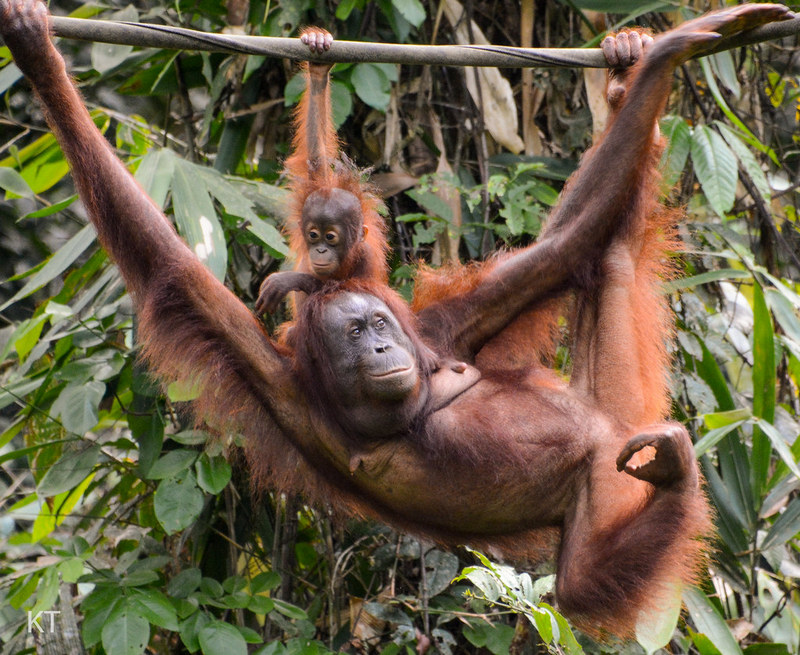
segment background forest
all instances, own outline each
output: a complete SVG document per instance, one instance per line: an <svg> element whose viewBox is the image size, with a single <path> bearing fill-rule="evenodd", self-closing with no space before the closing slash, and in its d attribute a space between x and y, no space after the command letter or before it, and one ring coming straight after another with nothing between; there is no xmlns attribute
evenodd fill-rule
<svg viewBox="0 0 800 655"><path fill-rule="evenodd" d="M800 398L800 51L796 38L718 54L680 68L662 129L671 141L663 161L666 201L686 207L685 251L675 254L685 277L668 285L675 314L673 412L694 437L717 520L708 576L682 596L688 611L638 635L640 643L595 643L570 628L552 607L552 565L521 574L466 549L451 554L375 523L337 520L324 508L309 508L299 496L253 495L232 434L222 442L195 428L184 410L191 389L159 389L137 363L136 320L118 272L98 246L74 191L65 161L6 48L0 48L0 230L0 641L3 653L216 654L432 653L651 652L666 642L675 653L775 655L800 652ZM498 248L529 244L602 119L603 72L573 69L485 70L361 64L333 68L333 110L348 153L360 166L371 167L391 224L393 285L410 295L414 262L483 259ZM208 266L251 306L264 276L282 267L288 250L280 231L287 209L280 166L287 153L291 109L303 88L294 63L272 59L59 41L97 124L151 196L167 211L190 243L210 239L215 249ZM606 30L633 22L660 30L726 1L528 0L347 0L338 3L303 0L122 0L99 4L52 0L54 14L161 22L203 30L292 37L302 25L321 25L343 39L428 44L480 42L548 47L595 46Z"/></svg>

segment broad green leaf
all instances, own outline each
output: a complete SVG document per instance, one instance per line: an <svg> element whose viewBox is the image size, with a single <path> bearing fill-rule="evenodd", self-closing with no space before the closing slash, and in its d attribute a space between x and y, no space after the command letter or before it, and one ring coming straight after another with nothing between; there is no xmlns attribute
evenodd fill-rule
<svg viewBox="0 0 800 655"><path fill-rule="evenodd" d="M772 446L779 455L783 461L797 478L800 479L800 470L791 450L781 434L772 424L763 419L758 418L754 418L753 423L767 439L771 442Z"/></svg>
<svg viewBox="0 0 800 655"><path fill-rule="evenodd" d="M290 79L287 83L284 90L284 103L286 107L290 107L298 102L305 91L306 86L305 81L305 77L303 73L299 72Z"/></svg>
<svg viewBox="0 0 800 655"><path fill-rule="evenodd" d="M765 289L765 298L772 312L786 335L800 345L800 305L796 306L792 304L786 296L781 294L773 289Z"/></svg>
<svg viewBox="0 0 800 655"><path fill-rule="evenodd" d="M457 557L453 554L438 550L433 550L425 555L425 566L428 571L427 582L427 589L428 597L432 598L447 589L459 571L459 562Z"/></svg>
<svg viewBox="0 0 800 655"><path fill-rule="evenodd" d="M337 3L335 15L338 20L343 21L347 20L351 13L358 5L358 0L344 0Z"/></svg>
<svg viewBox="0 0 800 655"><path fill-rule="evenodd" d="M0 188L1 188L17 196L28 198L32 198L34 194L32 190L24 178L15 169L8 167L0 167Z"/></svg>
<svg viewBox="0 0 800 655"><path fill-rule="evenodd" d="M712 413L703 415L704 424L710 429L715 429L728 426L734 423L738 424L751 417L751 413L748 409L740 408L739 409L723 412Z"/></svg>
<svg viewBox="0 0 800 655"><path fill-rule="evenodd" d="M221 492L230 480L232 471L231 466L223 456L209 456L204 453L198 460L195 465L197 476L199 486L208 493L217 494Z"/></svg>
<svg viewBox="0 0 800 655"><path fill-rule="evenodd" d="M101 641L102 630L107 620L121 605L123 601L116 585L103 584L97 586L81 604L81 609L84 617L81 627L82 637L86 646L90 648Z"/></svg>
<svg viewBox="0 0 800 655"><path fill-rule="evenodd" d="M163 593L154 589L132 589L128 600L128 604L151 623L171 631L178 631L178 619L174 607Z"/></svg>
<svg viewBox="0 0 800 655"><path fill-rule="evenodd" d="M678 116L670 116L663 119L660 124L662 132L667 139L668 144L662 156L660 167L663 172L665 186L670 189L677 183L684 168L690 151L691 143L691 130L686 120Z"/></svg>
<svg viewBox="0 0 800 655"><path fill-rule="evenodd" d="M705 57L699 60L708 86L717 104L731 123L743 134L746 141L753 147L766 154L777 164L779 164L779 159L773 149L762 144L754 134L730 108L724 98L717 84L708 59L709 58Z"/></svg>
<svg viewBox="0 0 800 655"><path fill-rule="evenodd" d="M483 594L488 601L493 602L499 598L502 591L495 576L489 571L481 567L467 567L462 572L462 577L464 577L474 584Z"/></svg>
<svg viewBox="0 0 800 655"><path fill-rule="evenodd" d="M199 631L198 636L203 655L247 655L247 645L245 640L239 631L233 626L221 621L216 620L209 623Z"/></svg>
<svg viewBox="0 0 800 655"><path fill-rule="evenodd" d="M78 503L83 497L86 490L95 478L95 473L92 472L79 484L70 490L58 495L59 501L55 507L56 515L56 526L61 525L70 515L72 511ZM66 496L62 501L60 497L64 495Z"/></svg>
<svg viewBox="0 0 800 655"><path fill-rule="evenodd" d="M162 480L155 494L154 501L154 507L157 519L167 533L171 534L184 529L193 523L203 508L203 493L197 486L195 476L191 471L178 478Z"/></svg>
<svg viewBox="0 0 800 655"><path fill-rule="evenodd" d="M722 655L743 655L739 645L724 620L702 592L696 588L690 587L683 592L683 599L699 632L707 636Z"/></svg>
<svg viewBox="0 0 800 655"><path fill-rule="evenodd" d="M159 208L165 209L166 200L173 178L177 158L174 152L167 148L153 148L141 160L136 171L135 177L147 194Z"/></svg>
<svg viewBox="0 0 800 655"><path fill-rule="evenodd" d="M194 463L198 456L196 451L184 449L178 449L167 452L158 460L151 467L148 474L148 478L157 480L176 476L181 472L189 469Z"/></svg>
<svg viewBox="0 0 800 655"><path fill-rule="evenodd" d="M278 230L272 225L257 216L246 225L246 229L257 237L264 245L273 257L280 259L286 257L289 253L289 249L284 238Z"/></svg>
<svg viewBox="0 0 800 655"><path fill-rule="evenodd" d="M741 87L739 83L731 51L725 50L708 56L709 62L719 78L735 98L739 99L741 92Z"/></svg>
<svg viewBox="0 0 800 655"><path fill-rule="evenodd" d="M424 22L426 15L425 9L419 0L392 0L392 4L399 13L412 25L417 28Z"/></svg>
<svg viewBox="0 0 800 655"><path fill-rule="evenodd" d="M723 217L733 207L738 177L737 162L736 157L720 135L705 125L701 125L694 128L690 147L695 173L711 206L717 214Z"/></svg>
<svg viewBox="0 0 800 655"><path fill-rule="evenodd" d="M741 166L750 178L761 196L763 201L767 203L771 200L771 190L765 173L758 161L748 147L742 140L739 135L722 122L716 121L715 125L735 154L738 159Z"/></svg>
<svg viewBox="0 0 800 655"><path fill-rule="evenodd" d="M48 378L41 376L33 379L27 378L10 382L0 387L0 410L16 402L19 402L21 398L39 388Z"/></svg>
<svg viewBox="0 0 800 655"><path fill-rule="evenodd" d="M331 99L331 107L334 126L337 130L352 113L353 103L351 91L346 85L338 81L334 80L330 85Z"/></svg>
<svg viewBox="0 0 800 655"><path fill-rule="evenodd" d="M185 598L199 587L202 579L202 574L200 570L196 568L190 568L182 571L169 581L167 588L167 593L173 598Z"/></svg>
<svg viewBox="0 0 800 655"><path fill-rule="evenodd" d="M114 68L122 63L133 50L133 45L115 44L96 42L91 46L91 57L92 67L98 72L102 74ZM109 18L113 20L136 22L138 21L138 12L133 4L129 4L124 8L111 14Z"/></svg>
<svg viewBox="0 0 800 655"><path fill-rule="evenodd" d="M22 73L15 63L11 62L0 70L0 94L5 94L7 90L13 86L17 81L23 78L23 74Z"/></svg>
<svg viewBox="0 0 800 655"><path fill-rule="evenodd" d="M128 604L122 604L108 619L102 629L102 644L106 653L117 655L139 655L144 652L150 637L148 621L137 613Z"/></svg>
<svg viewBox="0 0 800 655"><path fill-rule="evenodd" d="M98 462L98 457L100 453L100 446L96 444L88 445L81 443L74 446L65 447L61 456L46 472L37 486L37 492L41 498L50 497L71 489L90 475L94 467Z"/></svg>
<svg viewBox="0 0 800 655"><path fill-rule="evenodd" d="M664 595L657 608L652 609L644 616L640 615L635 627L636 639L649 655L667 646L671 640L679 618L682 605L682 596L683 586L678 582L670 584L669 593Z"/></svg>
<svg viewBox="0 0 800 655"><path fill-rule="evenodd" d="M173 186L173 208L178 228L195 254L210 270L218 280L224 280L227 264L227 250L223 231L205 185L200 183L192 165L180 159L176 159Z"/></svg>
<svg viewBox="0 0 800 655"><path fill-rule="evenodd" d="M27 356L36 345L43 329L44 325L48 318L44 313L38 316L21 322L17 327L12 336L13 344L20 361L24 361Z"/></svg>
<svg viewBox="0 0 800 655"><path fill-rule="evenodd" d="M753 307L754 315L753 340L753 414L769 423L773 422L775 409L776 379L774 340L774 332L770 314L760 285L756 282L753 286ZM770 467L771 449L769 440L757 424L753 429L751 462L753 481L753 490L755 497L759 498L766 482Z"/></svg>
<svg viewBox="0 0 800 655"><path fill-rule="evenodd" d="M251 593L256 594L274 589L280 584L281 578L279 574L273 571L266 571L259 574L250 582Z"/></svg>
<svg viewBox="0 0 800 655"><path fill-rule="evenodd" d="M0 311L2 311L17 301L28 296L61 275L67 268L71 266L94 241L95 237L94 228L89 224L84 227L53 255L49 259L45 265L33 275L23 287L10 299L0 306Z"/></svg>
<svg viewBox="0 0 800 655"><path fill-rule="evenodd" d="M276 598L273 600L275 604L275 609L283 615L295 620L304 620L308 618L306 612L301 608L289 603Z"/></svg>
<svg viewBox="0 0 800 655"><path fill-rule="evenodd" d="M722 438L742 425L745 421L739 420L732 423L715 428L706 433L701 439L696 442L694 447L696 456L699 457L717 444Z"/></svg>
<svg viewBox="0 0 800 655"><path fill-rule="evenodd" d="M554 639L558 637L558 626L552 613L544 608L533 608L531 614L531 618L541 639L546 643L552 643Z"/></svg>
<svg viewBox="0 0 800 655"><path fill-rule="evenodd" d="M199 632L212 621L204 611L197 611L190 615L185 621L181 622L179 629L181 640L186 647L191 653L195 653L200 649Z"/></svg>
<svg viewBox="0 0 800 655"><path fill-rule="evenodd" d="M104 383L96 380L92 380L81 384L71 384L64 388L54 403L51 410L54 416L59 417L65 429L76 434L82 435L92 429L98 422L99 405L105 393L106 387Z"/></svg>
<svg viewBox="0 0 800 655"><path fill-rule="evenodd" d="M368 105L380 111L386 111L390 98L390 83L383 71L375 65L370 63L359 63L353 69L351 75L351 81L359 98Z"/></svg>
<svg viewBox="0 0 800 655"><path fill-rule="evenodd" d="M761 545L761 550L766 550L778 544L788 544L794 541L800 532L800 497L796 496L788 505L777 519L770 529Z"/></svg>

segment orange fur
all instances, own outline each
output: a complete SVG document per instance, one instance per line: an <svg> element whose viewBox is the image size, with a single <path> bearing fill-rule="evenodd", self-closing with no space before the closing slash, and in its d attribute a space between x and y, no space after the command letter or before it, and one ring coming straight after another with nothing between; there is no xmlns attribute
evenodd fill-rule
<svg viewBox="0 0 800 655"><path fill-rule="evenodd" d="M308 65L305 65L307 90L303 95L294 114L293 152L284 164L292 196L288 231L291 251L296 255L295 270L311 273L301 222L303 205L310 194L321 189L339 188L350 192L361 201L363 225L368 229L359 256L362 261L336 273L334 279L344 279L352 275L384 282L388 280L387 259L388 247L386 223L381 215L382 202L374 190L363 180L364 174L340 150L340 143L333 124L329 85L325 85L322 99L316 99L310 91L311 79ZM323 161L313 162L315 151Z"/></svg>

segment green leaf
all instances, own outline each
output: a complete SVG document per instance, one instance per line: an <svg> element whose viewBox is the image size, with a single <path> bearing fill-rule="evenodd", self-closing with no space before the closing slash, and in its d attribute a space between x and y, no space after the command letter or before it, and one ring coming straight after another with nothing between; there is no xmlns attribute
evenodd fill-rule
<svg viewBox="0 0 800 655"><path fill-rule="evenodd" d="M280 583L281 579L280 575L273 571L266 571L257 575L250 583L250 589L252 594L257 594L277 588Z"/></svg>
<svg viewBox="0 0 800 655"><path fill-rule="evenodd" d="M761 546L762 551L766 550L778 544L788 544L792 542L800 532L800 496L793 499L777 519L768 532Z"/></svg>
<svg viewBox="0 0 800 655"><path fill-rule="evenodd" d="M92 67L98 72L102 74L116 67L124 62L133 50L133 45L115 44L96 42L91 46L91 55ZM111 14L109 18L113 20L134 22L138 21L138 12L133 4L129 4L124 8Z"/></svg>
<svg viewBox="0 0 800 655"><path fill-rule="evenodd" d="M173 179L177 158L174 152L168 148L154 149L149 151L141 160L136 171L135 177L147 194L160 208L165 209L166 199Z"/></svg>
<svg viewBox="0 0 800 655"><path fill-rule="evenodd" d="M684 590L683 599L699 632L707 636L722 655L742 655L742 651L733 635L724 620L717 612L714 607L702 592L696 588L691 587Z"/></svg>
<svg viewBox="0 0 800 655"><path fill-rule="evenodd" d="M770 314L760 285L756 282L753 286L753 306L754 316L753 339L753 414L769 423L773 422L775 409L776 377L774 342L774 332ZM757 424L753 429L751 462L753 493L759 498L766 482L770 467L771 449L769 440Z"/></svg>
<svg viewBox="0 0 800 655"><path fill-rule="evenodd" d="M169 581L167 588L167 593L174 598L185 598L199 587L202 579L202 572L197 568L190 568L182 571Z"/></svg>
<svg viewBox="0 0 800 655"><path fill-rule="evenodd" d="M425 555L425 566L428 571L427 580L427 594L430 599L447 589L452 581L457 575L459 571L459 562L458 557L453 554L438 550L432 550Z"/></svg>
<svg viewBox="0 0 800 655"><path fill-rule="evenodd" d="M330 84L331 100L332 116L335 128L338 129L352 113L353 103L351 90L346 85L341 82L335 80Z"/></svg>
<svg viewBox="0 0 800 655"><path fill-rule="evenodd" d="M77 446L65 447L63 454L46 472L37 486L37 492L41 498L51 497L63 492L70 490L87 477L92 471L97 462L100 451L100 446L96 444L87 445L82 443Z"/></svg>
<svg viewBox="0 0 800 655"><path fill-rule="evenodd" d="M193 523L203 508L203 493L197 486L195 476L189 471L183 477L163 480L156 491L154 499L154 507L157 519L167 533L171 534L184 529Z"/></svg>
<svg viewBox="0 0 800 655"><path fill-rule="evenodd" d="M60 211L68 207L76 201L80 197L76 194L66 198L66 199L43 208L26 214L19 219L19 221L30 219L47 217Z"/></svg>
<svg viewBox="0 0 800 655"><path fill-rule="evenodd" d="M358 5L359 0L343 0L337 4L336 9L335 15L338 20L343 21L347 20L351 13Z"/></svg>
<svg viewBox="0 0 800 655"><path fill-rule="evenodd" d="M718 443L728 434L732 432L742 425L746 421L744 419L716 427L705 434L694 446L696 456L699 457L708 451ZM739 414L739 409L734 412L730 412L730 414Z"/></svg>
<svg viewBox="0 0 800 655"><path fill-rule="evenodd" d="M1 188L17 196L28 198L32 198L34 194L28 183L19 172L12 168L6 167L0 167L0 188Z"/></svg>
<svg viewBox="0 0 800 655"><path fill-rule="evenodd" d="M729 50L709 55L709 62L719 78L736 99L740 98L741 93L741 87L738 80L732 54Z"/></svg>
<svg viewBox="0 0 800 655"><path fill-rule="evenodd" d="M223 231L205 185L199 184L195 169L190 163L177 158L175 166L173 185L173 207L176 220L180 231L197 257L204 263L218 280L224 280L227 266L227 250Z"/></svg>
<svg viewBox="0 0 800 655"><path fill-rule="evenodd" d="M216 620L209 623L199 631L198 636L203 655L247 655L247 645L245 640L241 633L233 626L221 621Z"/></svg>
<svg viewBox="0 0 800 655"><path fill-rule="evenodd" d="M708 57L700 58L700 64L704 74L709 90L712 94L717 104L731 123L743 134L746 141L753 147L766 154L777 164L779 164L779 160L773 149L762 144L754 134L730 108L722 95L711 70L711 66Z"/></svg>
<svg viewBox="0 0 800 655"><path fill-rule="evenodd" d="M84 227L53 255L49 259L46 264L33 275L28 281L15 295L0 306L0 311L2 311L17 301L28 296L61 275L66 269L72 265L95 240L95 230L90 224Z"/></svg>
<svg viewBox="0 0 800 655"><path fill-rule="evenodd" d="M765 173L756 158L738 134L732 130L722 122L716 121L715 125L735 154L738 159L741 166L750 178L764 201L768 203L771 198L771 190Z"/></svg>
<svg viewBox="0 0 800 655"><path fill-rule="evenodd" d="M128 601L129 605L134 609L143 617L147 619L150 623L171 631L176 631L179 629L177 615L175 609L164 594L154 589L132 589Z"/></svg>
<svg viewBox="0 0 800 655"><path fill-rule="evenodd" d="M231 479L232 470L230 465L224 457L218 455L210 457L204 453L195 464L195 467L199 486L205 491L212 494L217 494L221 492Z"/></svg>
<svg viewBox="0 0 800 655"><path fill-rule="evenodd" d="M246 229L258 238L264 244L270 255L278 259L286 257L289 253L289 249L283 237L276 227L265 221L256 215L246 225Z"/></svg>
<svg viewBox="0 0 800 655"><path fill-rule="evenodd" d="M682 584L672 582L669 594L665 594L656 608L651 608L644 617L640 614L635 627L636 639L649 655L667 646L671 640L679 619L682 603Z"/></svg>
<svg viewBox="0 0 800 655"><path fill-rule="evenodd" d="M772 424L763 419L758 418L754 418L753 423L770 442L783 461L796 477L800 478L800 471L791 450L781 434Z"/></svg>
<svg viewBox="0 0 800 655"><path fill-rule="evenodd" d="M395 8L408 22L416 28L419 28L426 18L426 14L424 6L417 0L392 0L392 3Z"/></svg>
<svg viewBox="0 0 800 655"><path fill-rule="evenodd" d="M94 427L98 421L99 405L105 394L106 384L97 380L92 380L85 383L68 385L59 395L52 407L53 415L60 418L65 429L76 434L83 435Z"/></svg>
<svg viewBox="0 0 800 655"><path fill-rule="evenodd" d="M148 621L126 604L124 604L109 617L102 630L102 642L104 650L115 655L139 655L144 652L150 637Z"/></svg>
<svg viewBox="0 0 800 655"><path fill-rule="evenodd" d="M181 472L191 468L198 456L198 452L185 449L176 449L178 450L169 451L153 464L148 473L148 478L157 480L176 476Z"/></svg>
<svg viewBox="0 0 800 655"><path fill-rule="evenodd" d="M691 144L691 153L696 175L711 206L717 214L723 217L733 207L738 177L737 160L730 148L719 134L703 124L693 130Z"/></svg>
<svg viewBox="0 0 800 655"><path fill-rule="evenodd" d="M376 65L369 63L359 63L353 69L351 75L351 81L359 98L368 105L380 111L386 111L390 98L390 83L383 71Z"/></svg>
<svg viewBox="0 0 800 655"><path fill-rule="evenodd" d="M276 610L288 618L296 620L304 620L308 618L307 614L303 609L279 599L273 599Z"/></svg>
<svg viewBox="0 0 800 655"><path fill-rule="evenodd" d="M668 116L661 121L661 130L669 142L663 154L660 166L664 176L664 184L670 189L677 183L684 168L691 148L691 130L686 120L678 116Z"/></svg>

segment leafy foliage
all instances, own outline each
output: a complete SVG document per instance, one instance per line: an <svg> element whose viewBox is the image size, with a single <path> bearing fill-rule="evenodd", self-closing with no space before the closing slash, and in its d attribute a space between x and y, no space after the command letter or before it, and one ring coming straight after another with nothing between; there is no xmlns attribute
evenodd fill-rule
<svg viewBox="0 0 800 655"><path fill-rule="evenodd" d="M5 48L0 50L2 220L0 374L0 637L8 654L33 646L28 617L56 610L55 629L38 635L39 640L65 640L73 623L81 635L62 652L323 654L333 652L528 653L539 647L562 653L641 652L639 645L596 644L572 630L550 603L548 570L517 573L472 551L448 553L373 524L334 522L324 508L308 508L300 498L253 494L237 454L239 435L211 435L193 425L184 408L194 389L156 386L137 362L136 320L117 272L97 246L74 193L63 156ZM668 202L687 206L685 277L669 285L679 326L675 342L674 412L693 432L717 518L718 535L701 588L682 590L687 613L638 635L648 653L669 641L672 653L797 653L800 630L800 494L800 399L800 232L797 205L799 80L784 49L767 47L723 53L685 67L662 131L671 141L662 161ZM516 115L487 112L488 87L476 94L468 70L395 67L367 62L334 67L332 89L335 120L354 160L375 166L393 224L393 281L407 294L413 261L484 258L498 247L529 244L589 140L592 119L579 70L533 70L528 85L519 70L502 71L516 91L510 105L532 105L534 121L521 128L526 154L505 153L492 138L497 121L516 122ZM288 251L281 233L287 201L279 171L289 143L288 116L303 87L295 70L272 60L61 42L96 122L149 195L172 216L185 239L218 277L250 304L264 275L283 266ZM153 20L218 31L242 8L248 34L288 36L304 23L335 26L338 38L424 43L453 43L458 26L437 17L438 4L407 0L352 0L336 3L179 0L138 9L51 3L54 11L82 17ZM536 17L520 20L517 3L466 2L472 27L493 43L517 45L519 33L533 33L535 45L568 47L597 42L593 10L610 11L609 26L636 18L659 29L667 25L661 1L585 0L557 4L525 1Z"/></svg>

